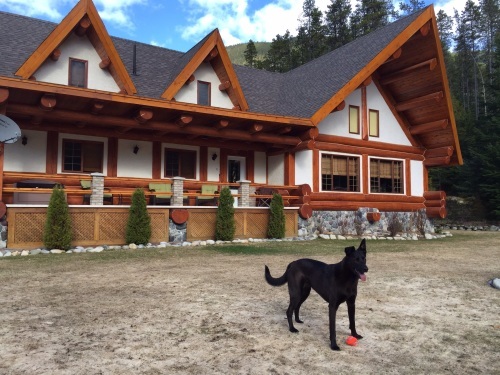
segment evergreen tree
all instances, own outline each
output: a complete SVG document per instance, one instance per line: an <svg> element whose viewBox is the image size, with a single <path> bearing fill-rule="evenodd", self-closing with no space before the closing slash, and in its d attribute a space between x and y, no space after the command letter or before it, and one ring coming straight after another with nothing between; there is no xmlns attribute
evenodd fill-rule
<svg viewBox="0 0 500 375"><path fill-rule="evenodd" d="M219 203L217 211L216 220L216 224L215 239L223 241L233 241L236 228L234 216L234 199L229 188L224 186L221 191L219 197Z"/></svg>
<svg viewBox="0 0 500 375"><path fill-rule="evenodd" d="M146 244L149 242L151 235L151 220L147 210L147 204L143 189L138 188L133 193L126 230L126 243L131 244L131 243L138 244Z"/></svg>
<svg viewBox="0 0 500 375"><path fill-rule="evenodd" d="M325 15L325 28L327 36L327 43L331 51L351 41L351 33L348 22L352 9L349 0L331 0L331 2L327 7L327 11Z"/></svg>
<svg viewBox="0 0 500 375"><path fill-rule="evenodd" d="M270 203L269 214L269 219L268 230L267 234L268 238L275 238L277 239L285 237L285 224L284 203L281 195L274 193Z"/></svg>
<svg viewBox="0 0 500 375"><path fill-rule="evenodd" d="M268 52L263 62L263 68L269 71L284 73L294 68L293 56L294 56L292 39L289 31L287 30L285 34L282 36L278 34L272 41Z"/></svg>
<svg viewBox="0 0 500 375"><path fill-rule="evenodd" d="M298 29L298 33L296 42L296 46L299 59L298 64L299 66L322 55L327 51L326 37L325 36L326 32L325 27L322 22L322 12L315 6L315 0L305 0L303 4L303 13L301 23Z"/></svg>
<svg viewBox="0 0 500 375"><path fill-rule="evenodd" d="M247 43L246 49L244 52L245 61L247 66L252 67L256 66L255 65L257 54L257 50L254 42L250 39L248 45Z"/></svg>
<svg viewBox="0 0 500 375"><path fill-rule="evenodd" d="M369 33L379 28L388 24L390 18L396 15L391 0L358 0L353 16L351 18L351 23L354 28L352 31L356 38Z"/></svg>
<svg viewBox="0 0 500 375"><path fill-rule="evenodd" d="M68 206L63 189L56 185L53 189L47 210L47 216L45 224L45 228L43 238L44 246L48 249L56 249L67 250L71 247L72 235L72 229Z"/></svg>
<svg viewBox="0 0 500 375"><path fill-rule="evenodd" d="M425 2L421 0L407 0L404 2L400 2L399 5L400 13L398 17L401 17L406 16L415 12L416 11L425 7Z"/></svg>

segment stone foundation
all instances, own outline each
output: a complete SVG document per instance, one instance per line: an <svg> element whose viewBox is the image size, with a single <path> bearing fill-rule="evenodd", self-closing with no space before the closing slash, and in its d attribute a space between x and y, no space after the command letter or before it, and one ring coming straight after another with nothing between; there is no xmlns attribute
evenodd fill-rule
<svg viewBox="0 0 500 375"><path fill-rule="evenodd" d="M331 234L345 236L362 236L379 237L394 236L397 234L422 236L426 233L434 233L434 227L425 214L425 210L420 210L417 212L380 212L380 220L375 222L369 222L367 218L367 212L378 212L378 210L369 208L361 208L356 211L313 211L312 217L306 220L299 218L299 237L303 237L317 235L329 235Z"/></svg>

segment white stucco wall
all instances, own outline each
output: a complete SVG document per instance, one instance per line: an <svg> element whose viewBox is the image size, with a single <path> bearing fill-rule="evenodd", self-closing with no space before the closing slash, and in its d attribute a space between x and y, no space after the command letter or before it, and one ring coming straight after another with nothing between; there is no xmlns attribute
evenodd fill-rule
<svg viewBox="0 0 500 375"><path fill-rule="evenodd" d="M305 184L309 184L312 188L313 184L313 151L309 150L306 150L295 153L295 185Z"/></svg>
<svg viewBox="0 0 500 375"><path fill-rule="evenodd" d="M27 130L22 130L22 135L27 137L27 145L22 145L20 138L16 143L10 144L5 144L4 149L4 171L23 172L44 173L46 170L46 155L47 133L43 131Z"/></svg>
<svg viewBox="0 0 500 375"><path fill-rule="evenodd" d="M268 157L268 184L284 184L284 155L278 155L276 156L272 156Z"/></svg>
<svg viewBox="0 0 500 375"><path fill-rule="evenodd" d="M118 177L152 178L152 143L145 141L125 140L123 139L118 141L117 172ZM139 147L138 153L134 155L133 150L136 145Z"/></svg>
<svg viewBox="0 0 500 375"><path fill-rule="evenodd" d="M82 135L69 134L63 133L59 133L58 146L57 171L57 173L62 173L62 147L63 139L79 140L83 140L99 142L103 142L103 174L107 175L108 151L108 147L107 138L103 137L98 137Z"/></svg>
<svg viewBox="0 0 500 375"><path fill-rule="evenodd" d="M254 182L257 183L266 183L267 181L267 160L266 153L264 152L255 152L254 155Z"/></svg>
<svg viewBox="0 0 500 375"><path fill-rule="evenodd" d="M412 146L406 135L403 131L399 123L394 116L375 84L371 83L367 88L367 111L371 110L379 110L379 137L369 137L370 140L401 145L405 145Z"/></svg>
<svg viewBox="0 0 500 375"><path fill-rule="evenodd" d="M218 148L209 147L208 149L207 162L207 169L208 167L207 176L207 180L209 181L213 181L218 182L220 177L220 149ZM217 156L215 160L212 160L213 155Z"/></svg>
<svg viewBox="0 0 500 375"><path fill-rule="evenodd" d="M74 58L88 61L88 88L113 92L119 92L120 90L114 79L110 74L107 69L101 69L99 66L101 59L87 37L78 37L72 32L65 41L59 47L61 54L57 62L48 58L35 73L34 75L38 81L47 82L65 85L68 85L69 69L69 58Z"/></svg>
<svg viewBox="0 0 500 375"><path fill-rule="evenodd" d="M352 105L360 107L360 129L361 127L361 90L357 89L345 99L345 107L342 111L337 111L328 115L325 119L318 124L318 129L320 134L340 136L358 139L361 139L361 130L359 134L353 134L349 133L349 106Z"/></svg>
<svg viewBox="0 0 500 375"><path fill-rule="evenodd" d="M211 82L211 106L232 109L234 106L226 92L219 90L220 81L215 72L209 63L202 63L196 71L194 72L195 80L189 84L182 87L175 97L176 101L197 104L197 81Z"/></svg>
<svg viewBox="0 0 500 375"><path fill-rule="evenodd" d="M367 116L370 109L379 111L379 137L369 137L370 140L401 145L406 145L411 146L410 142L382 96L378 90L375 84L371 83L367 88ZM346 98L345 102L346 104L344 109L330 114L322 121L318 125L320 134L332 135L352 138L361 139L362 134L349 134L349 105L360 106L360 129L361 127L362 112L361 103L361 90L357 89Z"/></svg>
<svg viewBox="0 0 500 375"><path fill-rule="evenodd" d="M411 181L411 196L423 196L424 192L424 169L422 161L414 161L410 161Z"/></svg>

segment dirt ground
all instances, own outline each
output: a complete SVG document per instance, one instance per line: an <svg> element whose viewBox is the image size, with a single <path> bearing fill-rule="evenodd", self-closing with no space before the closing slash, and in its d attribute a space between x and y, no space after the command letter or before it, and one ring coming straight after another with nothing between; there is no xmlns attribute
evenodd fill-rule
<svg viewBox="0 0 500 375"><path fill-rule="evenodd" d="M346 305L341 305L337 315L337 335L341 352L335 352L329 349L327 305L314 291L301 309L304 324L296 326L301 333L290 334L285 318L288 296L286 287L274 288L266 284L263 277L264 264L268 265L273 276L280 276L296 255L230 255L196 249L187 250L181 255L168 255L168 250L149 258L119 258L99 261L100 254L53 255L0 260L0 374L367 374L500 374L500 291L487 286L488 279L500 276L500 234L469 233L461 235L464 240L449 239L414 243L415 251L370 253L370 247L375 241L368 242L368 281L359 285L357 305L357 329L364 338L354 348L344 344L349 333ZM340 252L330 257L323 253L313 258L332 263L340 261Z"/></svg>

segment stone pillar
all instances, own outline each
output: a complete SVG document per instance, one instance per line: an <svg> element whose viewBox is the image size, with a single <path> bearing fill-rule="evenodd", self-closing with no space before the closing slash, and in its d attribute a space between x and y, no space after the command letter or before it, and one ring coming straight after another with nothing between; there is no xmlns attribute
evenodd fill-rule
<svg viewBox="0 0 500 375"><path fill-rule="evenodd" d="M173 180L172 189L172 196L170 205L173 206L183 206L183 195L184 191L183 184L185 178L181 177L173 177L172 180Z"/></svg>
<svg viewBox="0 0 500 375"><path fill-rule="evenodd" d="M241 207L250 207L250 181L246 180L242 180L238 182L240 185L238 189L238 193L240 197L238 201L238 206Z"/></svg>
<svg viewBox="0 0 500 375"><path fill-rule="evenodd" d="M91 187L92 191L92 193L90 199L90 205L103 205L104 180L104 175L101 173L91 173L92 181Z"/></svg>

